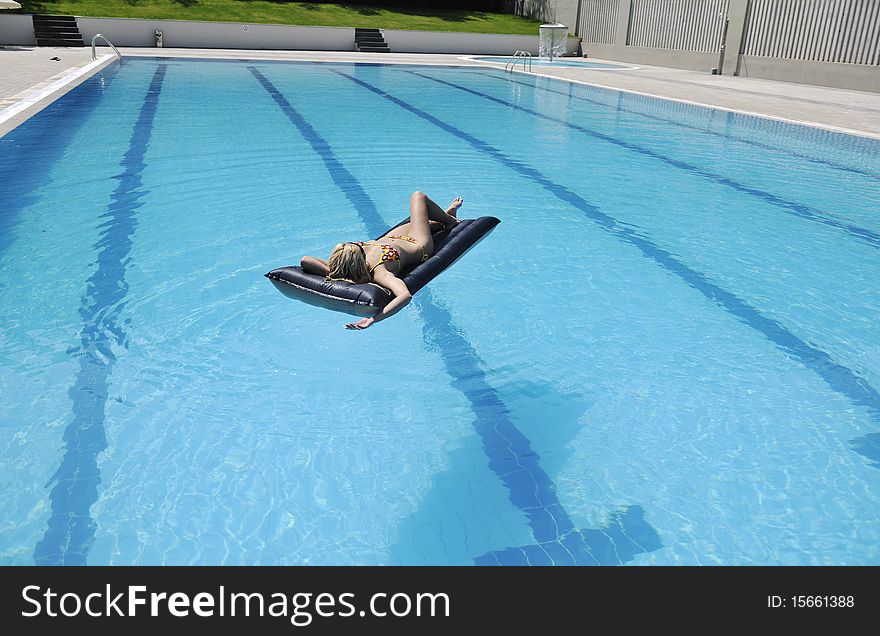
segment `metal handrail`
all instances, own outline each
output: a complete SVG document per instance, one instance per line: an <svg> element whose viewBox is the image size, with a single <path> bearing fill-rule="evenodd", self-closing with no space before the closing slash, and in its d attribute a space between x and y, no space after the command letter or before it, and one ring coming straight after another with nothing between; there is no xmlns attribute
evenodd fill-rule
<svg viewBox="0 0 880 636"><path fill-rule="evenodd" d="M521 52L520 50L516 50L515 52L507 62L505 66L505 72L509 71L511 64L514 63L518 56L519 56Z"/></svg>
<svg viewBox="0 0 880 636"><path fill-rule="evenodd" d="M96 50L96 41L99 37L103 40L111 47L118 57L122 64L122 56L117 49L110 40L100 33L98 33L91 39L91 50L92 48L91 56L93 61L97 59Z"/></svg>
<svg viewBox="0 0 880 636"><path fill-rule="evenodd" d="M522 61L524 72L526 69L526 61L528 61L528 72L532 72L532 56L530 52L521 50L517 50L506 64L505 68L505 72L512 72L515 68L518 59Z"/></svg>

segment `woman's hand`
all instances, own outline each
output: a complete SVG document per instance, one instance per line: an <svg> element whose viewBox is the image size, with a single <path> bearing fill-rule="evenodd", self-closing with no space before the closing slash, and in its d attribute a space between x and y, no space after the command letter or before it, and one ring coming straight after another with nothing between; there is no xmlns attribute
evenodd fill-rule
<svg viewBox="0 0 880 636"><path fill-rule="evenodd" d="M404 282L392 274L383 267L375 269L374 278L375 283L391 291L395 296L383 309L373 316L362 319L358 322L346 324L345 327L350 330L360 330L368 328L375 323L385 319L396 313L403 307L410 302L412 296Z"/></svg>
<svg viewBox="0 0 880 636"><path fill-rule="evenodd" d="M354 323L345 324L345 328L351 330L360 330L365 329L371 326L376 320L372 317L368 317Z"/></svg>

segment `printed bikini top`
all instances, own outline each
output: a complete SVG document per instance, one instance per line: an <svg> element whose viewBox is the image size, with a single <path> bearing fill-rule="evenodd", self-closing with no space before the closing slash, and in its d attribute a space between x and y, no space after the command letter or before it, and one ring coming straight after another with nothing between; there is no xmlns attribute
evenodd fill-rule
<svg viewBox="0 0 880 636"><path fill-rule="evenodd" d="M380 265L395 261L400 261L401 259L399 251L393 245L388 243L358 242L353 243L362 247L366 245L379 245L381 252L380 261L370 269L369 271L372 275L374 269Z"/></svg>

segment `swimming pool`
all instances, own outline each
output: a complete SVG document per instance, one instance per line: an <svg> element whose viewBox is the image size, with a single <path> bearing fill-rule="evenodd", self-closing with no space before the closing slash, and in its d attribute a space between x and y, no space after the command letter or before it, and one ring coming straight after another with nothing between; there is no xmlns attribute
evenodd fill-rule
<svg viewBox="0 0 880 636"><path fill-rule="evenodd" d="M531 61L532 66L541 67L566 67L592 69L607 70L619 70L631 68L631 66L598 62L587 61L580 58L575 59L569 58L556 58L552 60L538 57L534 57ZM490 62L498 64L505 64L511 61L511 56L479 56L471 59L484 62Z"/></svg>
<svg viewBox="0 0 880 636"><path fill-rule="evenodd" d="M144 58L106 69L0 140L0 371L2 432L0 562L7 564L572 564L880 564L880 299L879 142L789 124L487 68L162 60ZM262 275L307 254L325 255L337 241L376 236L405 215L407 198L417 188L444 203L462 194L462 217L494 215L503 219L492 235L419 293L401 314L364 332L345 331L347 316L287 300Z"/></svg>

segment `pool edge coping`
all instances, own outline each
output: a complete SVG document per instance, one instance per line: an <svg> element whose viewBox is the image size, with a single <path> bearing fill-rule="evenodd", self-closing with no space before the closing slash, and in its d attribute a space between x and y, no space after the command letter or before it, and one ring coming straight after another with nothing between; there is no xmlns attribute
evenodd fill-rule
<svg viewBox="0 0 880 636"><path fill-rule="evenodd" d="M790 124L822 129L837 133L872 139L880 141L880 132L874 132L854 129L806 120L802 120L730 107L710 104L703 102L659 95L647 92L610 86L591 81L569 78L564 78L548 74L513 69L509 72L514 72L528 76L539 76L599 88L607 90L702 107L708 109L734 113L754 117L779 121Z"/></svg>
<svg viewBox="0 0 880 636"><path fill-rule="evenodd" d="M604 60L566 56L567 57L559 56L560 60L573 59L583 60L586 63L597 61L596 62L602 64L608 64L609 66L605 68L597 67L591 67L584 65L571 65L560 68L576 68L579 66L583 66L582 70L586 70L599 72L639 70L644 66L631 64L624 62L615 62ZM500 65L504 62L484 59L480 58L493 57L505 57L503 56L494 56L479 54L460 57L459 59L475 62L485 65ZM540 65L536 68L554 68ZM535 59L539 60L544 59L535 56ZM509 59L505 67L511 62ZM569 79L567 78L556 78L559 79Z"/></svg>
<svg viewBox="0 0 880 636"><path fill-rule="evenodd" d="M427 65L451 67L494 68L504 70L488 62L483 62L472 59L476 54L451 54L461 63L455 64L450 61L404 60L360 59L361 54L351 53L359 59L303 59L302 54L320 54L322 51L283 51L293 56L283 58L266 56L264 50L214 49L195 49L182 56L180 51L128 52L122 57L178 59L213 59L229 61L263 61L286 62L340 63L395 65ZM11 98L18 101L0 111L0 139L84 81L107 66L115 59L115 55L105 54L96 60L74 70L47 85L38 84ZM630 89L616 87L589 80L564 77L543 73L540 68L536 71L512 70L513 72L532 77L536 76L613 91L696 106L709 109L772 120L880 141L880 133L868 131L724 106ZM595 59L602 62L615 63L612 61Z"/></svg>
<svg viewBox="0 0 880 636"><path fill-rule="evenodd" d="M59 78L55 76L34 85L9 98L14 103L0 110L0 139L6 135L91 77L105 68L117 58L112 54L105 54L84 65L70 70Z"/></svg>

